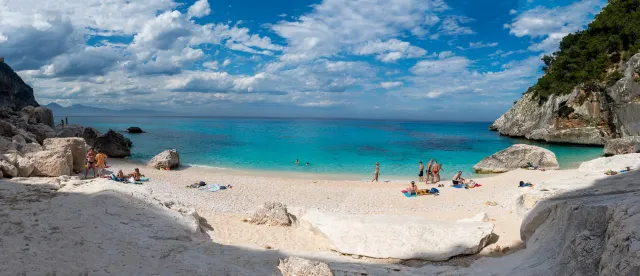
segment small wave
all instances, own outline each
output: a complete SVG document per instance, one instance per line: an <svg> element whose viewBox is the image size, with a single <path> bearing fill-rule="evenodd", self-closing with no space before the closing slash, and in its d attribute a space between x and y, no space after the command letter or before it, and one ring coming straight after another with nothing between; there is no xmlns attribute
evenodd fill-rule
<svg viewBox="0 0 640 276"><path fill-rule="evenodd" d="M212 166L208 165L204 165L196 164L187 163L186 165L189 167L204 168L213 169L224 170L228 169L228 168Z"/></svg>

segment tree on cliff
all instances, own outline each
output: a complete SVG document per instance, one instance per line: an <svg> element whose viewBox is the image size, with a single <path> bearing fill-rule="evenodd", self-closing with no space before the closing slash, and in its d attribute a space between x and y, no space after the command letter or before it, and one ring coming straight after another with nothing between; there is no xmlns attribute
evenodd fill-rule
<svg viewBox="0 0 640 276"><path fill-rule="evenodd" d="M582 83L609 82L622 78L621 73L616 70L610 70L616 68L624 61L640 50L640 0L610 0L608 4L595 18L588 26L586 30L570 34L563 38L560 44L559 50L551 55L545 55L542 59L544 63L543 70L545 74L528 90L539 98L544 99L553 94L568 94L577 85Z"/></svg>

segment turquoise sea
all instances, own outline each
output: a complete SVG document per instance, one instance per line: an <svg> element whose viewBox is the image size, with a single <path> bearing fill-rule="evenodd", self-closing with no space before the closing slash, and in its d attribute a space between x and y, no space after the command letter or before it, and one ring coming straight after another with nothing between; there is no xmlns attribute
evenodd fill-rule
<svg viewBox="0 0 640 276"><path fill-rule="evenodd" d="M418 172L418 162L434 159L443 164L443 178L452 176L454 172L461 170L468 174L472 174L472 166L483 158L516 143L534 144L552 150L557 156L562 168L577 167L580 162L597 157L603 152L601 148L538 143L520 139L507 138L488 130L489 123L437 122L415 121L339 119L242 118L198 117L69 117L69 123L94 127L102 132L112 129L122 131L131 126L138 126L149 133L139 134L123 133L133 141L132 160L147 161L163 149L174 148L179 151L182 163L196 165L249 170L257 170L349 175L367 179L371 177L376 161L381 163L381 179L414 179ZM300 160L300 166L293 165L296 159ZM304 166L307 161L311 166Z"/></svg>

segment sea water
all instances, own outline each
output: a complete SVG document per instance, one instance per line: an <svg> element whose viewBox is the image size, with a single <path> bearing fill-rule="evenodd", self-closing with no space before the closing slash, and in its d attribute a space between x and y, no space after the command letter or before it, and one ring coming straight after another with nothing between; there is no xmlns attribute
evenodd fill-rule
<svg viewBox="0 0 640 276"><path fill-rule="evenodd" d="M466 122L436 122L414 121L339 119L241 118L197 117L69 117L69 123L93 127L104 133L110 129L121 132L133 141L132 160L147 161L162 150L172 148L177 149L184 164L247 170L325 174L337 174L364 179L371 178L376 162L380 162L380 179L414 179L418 176L420 160L426 164L431 158L443 164L442 178L450 177L459 170L472 175L472 167L483 158L516 143L532 144L546 148L556 153L561 168L575 168L583 161L598 157L602 152L602 148L539 143L521 139L508 138L488 130L490 123ZM124 132L129 126L139 126L148 133L130 134ZM300 165L294 164L297 158Z"/></svg>

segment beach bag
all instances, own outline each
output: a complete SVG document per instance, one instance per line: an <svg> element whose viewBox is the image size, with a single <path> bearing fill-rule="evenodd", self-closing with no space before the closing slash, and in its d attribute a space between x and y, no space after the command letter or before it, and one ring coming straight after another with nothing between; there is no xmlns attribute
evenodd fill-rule
<svg viewBox="0 0 640 276"><path fill-rule="evenodd" d="M431 194L438 194L439 192L440 191L436 188L431 188L430 191Z"/></svg>

